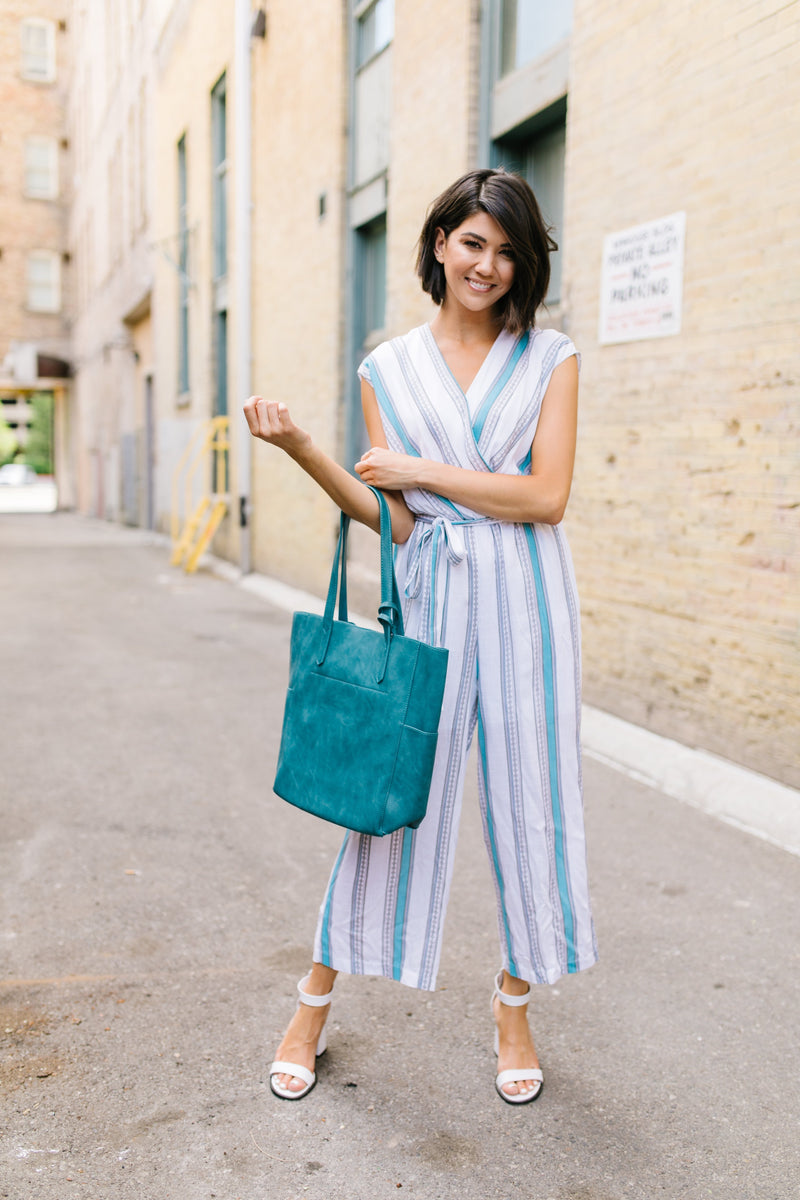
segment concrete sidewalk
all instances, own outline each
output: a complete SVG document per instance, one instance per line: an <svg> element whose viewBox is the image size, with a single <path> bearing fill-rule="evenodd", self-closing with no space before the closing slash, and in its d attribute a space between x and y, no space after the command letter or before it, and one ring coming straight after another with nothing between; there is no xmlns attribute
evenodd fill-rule
<svg viewBox="0 0 800 1200"><path fill-rule="evenodd" d="M271 793L288 659L288 612L207 572L190 579L168 567L164 548L147 535L62 515L0 518L3 761L0 836L0 1040L0 1196L7 1200L132 1197L142 1200L358 1200L410 1194L428 1200L509 1198L521 1194L540 1200L787 1199L798 1193L796 1028L799 984L796 857L589 757L585 772L590 861L601 962L589 972L536 992L530 1011L547 1083L541 1101L517 1111L494 1094L489 997L497 959L494 905L470 775L438 992L423 995L384 980L340 978L330 1021L330 1045L315 1092L301 1104L281 1103L268 1092L267 1071L307 962L318 902L341 834L277 801Z"/></svg>

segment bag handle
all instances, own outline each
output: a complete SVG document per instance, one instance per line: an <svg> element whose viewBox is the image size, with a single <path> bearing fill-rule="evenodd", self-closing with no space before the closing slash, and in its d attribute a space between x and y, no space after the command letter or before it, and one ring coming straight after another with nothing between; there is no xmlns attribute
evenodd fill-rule
<svg viewBox="0 0 800 1200"><path fill-rule="evenodd" d="M391 516L386 500L381 491L367 484L379 503L380 531L381 598L378 613L378 619L384 630L386 650L382 667L376 679L381 682L385 674L392 638L397 634L402 636L404 632L403 616L393 562ZM333 562L323 619L321 655L316 659L318 667L323 664L327 653L332 631L336 601L337 585L339 593L338 620L347 621L346 555L347 535L350 519L343 511L340 516L340 531Z"/></svg>
<svg viewBox="0 0 800 1200"><path fill-rule="evenodd" d="M367 484L378 499L380 516L381 556L381 600L378 612L378 619L387 632L390 627L393 634L404 635L404 625L398 587L394 570L392 543L391 515L385 498L381 491Z"/></svg>

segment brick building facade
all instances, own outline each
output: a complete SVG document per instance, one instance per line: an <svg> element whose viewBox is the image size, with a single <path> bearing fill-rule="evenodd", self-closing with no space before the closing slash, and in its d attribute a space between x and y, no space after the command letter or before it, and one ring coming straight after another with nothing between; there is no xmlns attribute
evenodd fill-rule
<svg viewBox="0 0 800 1200"><path fill-rule="evenodd" d="M168 528L174 466L195 424L225 410L232 416L232 498L214 549L232 560L318 592L325 582L337 519L330 503L285 458L243 435L240 403L251 391L286 400L324 448L350 465L362 446L355 366L371 345L433 315L413 275L415 241L429 200L470 166L503 163L529 177L560 242L544 322L566 329L582 353L580 437L574 489L566 520L582 595L586 700L668 735L710 749L794 785L800 783L798 605L798 288L793 156L800 111L800 2L715 0L701 7L660 1L536 5L519 0L345 0L271 3L262 10L235 0L144 0L138 5L80 0L75 11L93 9L92 36L77 37L72 124L94 120L88 163L79 171L70 229L78 294L76 404L81 415L82 509ZM678 290L671 322L643 336L610 336L601 307L605 240L679 214L686 240L672 263ZM373 535L361 530L353 546L354 584L366 600L375 561ZM103 98L98 41L109 36L125 48Z"/></svg>
<svg viewBox="0 0 800 1200"><path fill-rule="evenodd" d="M800 4L714 2L687 7L625 0L612 6L575 4L567 149L564 276L570 332L583 352L581 423L576 481L567 521L581 584L586 647L585 688L591 702L659 732L704 747L791 782L800 784L800 452L797 417L800 406L800 280L790 265L800 257L796 168L790 148L800 141ZM682 326L679 335L604 345L597 339L603 236L678 212L686 212Z"/></svg>

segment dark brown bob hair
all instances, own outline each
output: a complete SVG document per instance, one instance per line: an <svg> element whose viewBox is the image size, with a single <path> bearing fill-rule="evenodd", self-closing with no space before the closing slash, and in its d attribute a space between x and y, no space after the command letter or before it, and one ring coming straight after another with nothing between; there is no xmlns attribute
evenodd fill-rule
<svg viewBox="0 0 800 1200"><path fill-rule="evenodd" d="M430 206L419 240L416 270L424 289L438 306L443 303L446 291L444 268L434 254L437 232L440 228L446 237L476 212L485 212L501 227L511 245L515 260L514 283L500 303L505 328L512 333L519 333L534 325L536 312L546 296L550 278L549 254L557 248L531 188L520 176L499 168L474 170L464 175L447 188Z"/></svg>

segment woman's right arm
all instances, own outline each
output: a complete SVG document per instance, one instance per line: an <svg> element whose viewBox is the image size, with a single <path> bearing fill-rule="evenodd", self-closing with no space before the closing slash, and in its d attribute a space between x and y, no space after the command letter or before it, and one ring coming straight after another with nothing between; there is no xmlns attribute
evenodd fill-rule
<svg viewBox="0 0 800 1200"><path fill-rule="evenodd" d="M317 483L348 516L379 532L379 510L376 498L367 487L316 446L308 433L295 424L285 404L266 400L259 396L252 396L245 405L244 413L250 431L253 436L283 450ZM392 517L393 540L400 543L408 539L413 528L414 518L406 506L401 494L385 493Z"/></svg>

